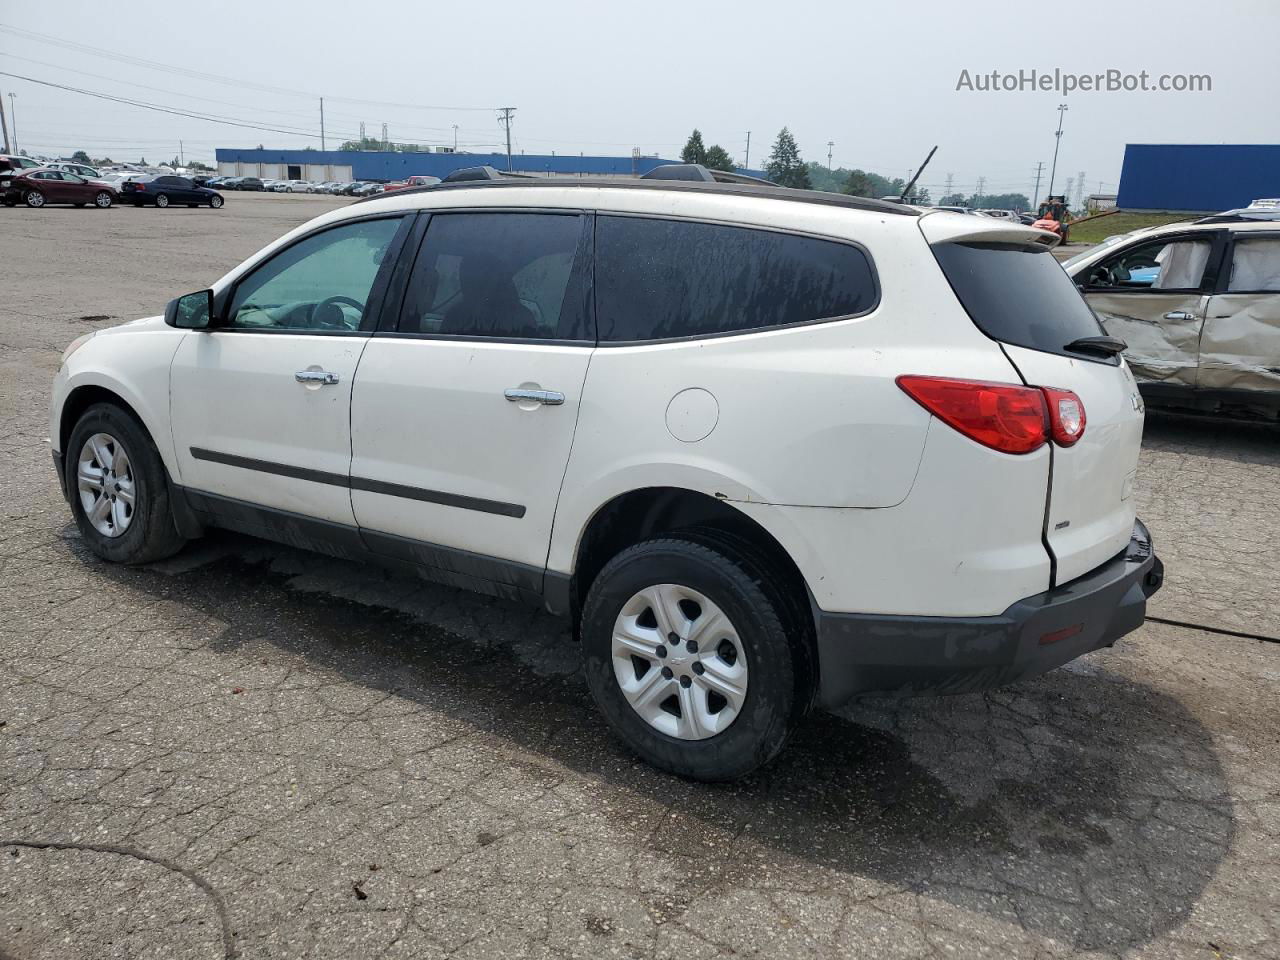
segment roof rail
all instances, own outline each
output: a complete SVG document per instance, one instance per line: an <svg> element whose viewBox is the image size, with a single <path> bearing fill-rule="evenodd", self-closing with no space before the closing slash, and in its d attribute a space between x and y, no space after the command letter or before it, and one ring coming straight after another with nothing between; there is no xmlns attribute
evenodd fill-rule
<svg viewBox="0 0 1280 960"><path fill-rule="evenodd" d="M712 174L704 165L695 163L684 163L680 164L664 164L656 166L647 172L641 175L639 179L648 180L671 180L705 182L715 182L715 178Z"/></svg>

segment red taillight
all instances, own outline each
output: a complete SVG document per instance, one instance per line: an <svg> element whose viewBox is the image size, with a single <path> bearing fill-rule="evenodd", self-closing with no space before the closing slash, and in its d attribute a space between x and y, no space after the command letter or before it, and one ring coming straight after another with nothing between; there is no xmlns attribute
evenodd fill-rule
<svg viewBox="0 0 1280 960"><path fill-rule="evenodd" d="M1040 389L1012 384L926 376L904 375L896 379L897 384L921 406L966 436L992 449L1011 454L1027 454L1041 447L1048 438L1049 425L1044 396Z"/></svg>
<svg viewBox="0 0 1280 960"><path fill-rule="evenodd" d="M1068 447L1076 443L1083 435L1087 423L1083 403L1073 391L1044 387L1042 388L1048 406L1051 436L1059 446Z"/></svg>
<svg viewBox="0 0 1280 960"><path fill-rule="evenodd" d="M145 189L145 184L139 183L132 183L133 189L140 192L144 192L146 188Z"/></svg>

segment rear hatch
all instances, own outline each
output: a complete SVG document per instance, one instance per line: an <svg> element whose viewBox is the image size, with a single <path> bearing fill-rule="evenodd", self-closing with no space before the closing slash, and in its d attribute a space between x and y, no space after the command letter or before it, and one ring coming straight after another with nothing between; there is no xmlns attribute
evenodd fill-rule
<svg viewBox="0 0 1280 960"><path fill-rule="evenodd" d="M1105 337L1105 331L1050 251L1055 239L1036 229L943 214L921 217L920 226L959 301L979 329L998 343L1027 385L1075 393L1084 411L1084 431L1071 445L1051 442L1052 466L1043 537L1054 565L1054 584L1063 584L1094 569L1127 548L1135 521L1134 485L1143 427L1143 408L1134 379L1123 359L1092 348L1067 348L1082 338Z"/></svg>

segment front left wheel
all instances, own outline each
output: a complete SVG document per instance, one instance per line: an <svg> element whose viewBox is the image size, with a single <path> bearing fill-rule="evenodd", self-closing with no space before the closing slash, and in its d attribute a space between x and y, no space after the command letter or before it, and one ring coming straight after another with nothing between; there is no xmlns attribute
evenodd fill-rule
<svg viewBox="0 0 1280 960"><path fill-rule="evenodd" d="M175 553L185 543L174 524L167 473L151 439L132 415L112 404L102 403L89 407L74 426L64 451L66 483L71 495L73 515L84 541L96 555L115 563L138 564L162 559Z"/></svg>
<svg viewBox="0 0 1280 960"><path fill-rule="evenodd" d="M777 756L810 703L808 660L779 579L752 554L711 538L677 537L641 542L619 553L603 568L590 587L581 620L584 667L591 692L611 726L632 750L654 766L696 780L721 781L741 777Z"/></svg>

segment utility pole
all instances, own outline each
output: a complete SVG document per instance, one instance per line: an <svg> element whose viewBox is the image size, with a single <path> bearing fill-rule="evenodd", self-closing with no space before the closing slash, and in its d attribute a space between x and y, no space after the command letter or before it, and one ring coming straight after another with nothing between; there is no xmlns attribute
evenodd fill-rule
<svg viewBox="0 0 1280 960"><path fill-rule="evenodd" d="M976 191L972 201L973 205L977 206L979 201L984 194L986 180L985 176L980 176L977 178Z"/></svg>
<svg viewBox="0 0 1280 960"><path fill-rule="evenodd" d="M1070 208L1074 184L1074 177L1068 177L1066 183L1064 194L1066 201L1066 205L1068 209Z"/></svg>
<svg viewBox="0 0 1280 960"><path fill-rule="evenodd" d="M829 140L827 146L828 144L828 169L830 173L832 169L832 157L833 153L834 141Z"/></svg>
<svg viewBox="0 0 1280 960"><path fill-rule="evenodd" d="M1077 208L1083 208L1086 188L1086 171L1080 171L1077 176L1076 182L1077 196Z"/></svg>
<svg viewBox="0 0 1280 960"><path fill-rule="evenodd" d="M324 97L319 97L320 119L320 129L321 147L322 151L326 150L325 128L324 105Z"/></svg>
<svg viewBox="0 0 1280 960"><path fill-rule="evenodd" d="M743 168L749 168L749 159L750 145L751 131L746 131L746 145Z"/></svg>
<svg viewBox="0 0 1280 960"><path fill-rule="evenodd" d="M389 149L388 125L385 121L382 125L382 150L385 151Z"/></svg>
<svg viewBox="0 0 1280 960"><path fill-rule="evenodd" d="M456 124L452 124L453 136L453 147L454 153L457 153L458 147L458 133L459 125L455 123Z"/></svg>
<svg viewBox="0 0 1280 960"><path fill-rule="evenodd" d="M948 172L945 178L945 191L944 196L949 197L953 194L954 173Z"/></svg>
<svg viewBox="0 0 1280 960"><path fill-rule="evenodd" d="M185 167L185 157L183 145L183 142L180 138L179 145L179 157L180 165Z"/></svg>
<svg viewBox="0 0 1280 960"><path fill-rule="evenodd" d="M1058 128L1055 135L1055 147L1048 190L1048 195L1052 195L1053 188L1056 172L1056 165L1060 144L1060 139L1063 134L1062 130L1064 115L1068 108L1067 104L1063 103L1058 106L1059 116L1059 121Z"/></svg>
<svg viewBox="0 0 1280 960"><path fill-rule="evenodd" d="M9 121L11 125L12 135L12 150L14 154L18 154L20 150L18 139L16 120L16 107L14 102L15 94L11 91L8 95L10 99L10 110Z"/></svg>
<svg viewBox="0 0 1280 960"><path fill-rule="evenodd" d="M1032 204L1032 212L1038 211L1038 193L1042 175L1043 161L1039 161L1037 166L1034 196Z"/></svg>
<svg viewBox="0 0 1280 960"><path fill-rule="evenodd" d="M505 107L500 108L502 115L499 119L505 125L506 138L507 168L510 172L512 168L511 129L511 120L516 108L512 107Z"/></svg>
<svg viewBox="0 0 1280 960"><path fill-rule="evenodd" d="M0 135L3 139L5 154L17 151L11 151L8 129L3 102L3 94L0 92Z"/></svg>

